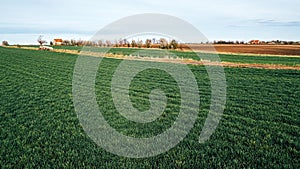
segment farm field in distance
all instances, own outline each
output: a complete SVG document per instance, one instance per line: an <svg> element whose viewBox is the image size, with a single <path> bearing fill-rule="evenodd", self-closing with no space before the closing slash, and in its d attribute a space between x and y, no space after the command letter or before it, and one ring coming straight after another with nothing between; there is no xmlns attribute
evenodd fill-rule
<svg viewBox="0 0 300 169"><path fill-rule="evenodd" d="M240 45L234 44L214 44L213 46L217 52L224 53L230 53L245 54L249 54L268 55L295 55L299 56L300 54L300 45L248 45L250 44L246 45L238 44ZM212 49L208 47L210 46L208 45L196 45L190 44L190 46L191 46L197 50L201 50L208 51Z"/></svg>
<svg viewBox="0 0 300 169"><path fill-rule="evenodd" d="M77 58L76 54L8 48L0 47L0 126L1 130L0 141L0 168L114 168L300 168L300 70L278 70L246 68L225 67L225 72L227 84L227 101L224 114L215 132L207 142L200 144L198 138L210 106L210 81L204 66L194 65L188 65L194 74L197 81L200 93L200 109L197 121L192 129L185 139L169 151L158 156L142 159L134 159L116 156L96 145L85 133L80 124L73 106L72 89L72 82L74 66ZM148 98L150 91L158 87L162 89L168 97L168 104L162 116L152 123L145 125L138 124L127 120L118 113L113 103L110 89L111 81L114 72L122 60L109 58L104 58L97 73L96 86L96 99L108 122L121 133L135 137L148 137L162 132L171 126L178 113L180 105L180 95L178 86L171 76L159 70L146 70L140 73L134 78L130 87L130 97L134 106L142 110L148 110L150 105ZM252 56L220 54L221 60L225 62L269 64L292 66L300 66L300 57ZM128 55L140 49L113 48L110 52L116 54ZM196 55L191 52L173 52L180 57L198 59ZM80 47L63 47L57 48L81 51ZM141 62L133 59L131 62L136 63ZM299 56L298 52L292 52Z"/></svg>
<svg viewBox="0 0 300 169"><path fill-rule="evenodd" d="M228 44L215 44L211 45L201 44L189 44L189 46L196 50L203 51L211 51L211 46L213 46L217 52L224 53L248 54L267 55L291 55L300 56L300 45L245 45L239 44L241 45L232 44L234 45ZM56 48L73 49L79 50L83 47L69 46L55 46Z"/></svg>
<svg viewBox="0 0 300 169"><path fill-rule="evenodd" d="M214 47L219 46L227 46L228 49L232 49L225 52L217 53L219 56L222 62L238 63L257 64L278 65L278 66L282 65L287 66L294 66L299 67L296 69L300 69L300 55L266 55L255 53L257 54L246 53L247 50L244 50L244 48L250 47L250 49L255 49L255 47L260 48L264 46L272 46L270 45L214 45ZM110 54L126 56L132 55L142 57L155 57L153 58L159 57L163 58L167 55L172 55L179 58L187 59L191 59L197 61L201 60L198 55L191 51L169 50L137 48L111 48L87 47L83 49L86 51L94 51L98 52L102 50ZM58 52L63 52L75 54L79 54L83 47L81 46L54 46L54 50ZM201 52L197 51L200 56L205 55L208 50L207 49L211 50L211 47L204 45L197 45L195 48L198 46ZM291 47L286 47L282 51L282 53L287 54L291 51L288 50L294 46L300 47L300 45L285 45ZM234 53L235 46L240 46L240 53ZM24 46L25 48L28 47L32 49L37 50L38 46ZM277 49L272 52L275 52L280 49L280 45L271 48Z"/></svg>

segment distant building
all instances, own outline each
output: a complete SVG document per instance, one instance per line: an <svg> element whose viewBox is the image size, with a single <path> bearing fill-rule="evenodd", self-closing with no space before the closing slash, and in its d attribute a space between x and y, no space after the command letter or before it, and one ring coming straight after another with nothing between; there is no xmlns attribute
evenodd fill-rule
<svg viewBox="0 0 300 169"><path fill-rule="evenodd" d="M253 45L256 45L261 44L261 41L259 40L251 40L249 43Z"/></svg>
<svg viewBox="0 0 300 169"><path fill-rule="evenodd" d="M53 44L57 46L58 46L62 45L63 41L62 39L54 39L54 43Z"/></svg>
<svg viewBox="0 0 300 169"><path fill-rule="evenodd" d="M275 45L277 43L273 42L269 42L266 44L271 45Z"/></svg>

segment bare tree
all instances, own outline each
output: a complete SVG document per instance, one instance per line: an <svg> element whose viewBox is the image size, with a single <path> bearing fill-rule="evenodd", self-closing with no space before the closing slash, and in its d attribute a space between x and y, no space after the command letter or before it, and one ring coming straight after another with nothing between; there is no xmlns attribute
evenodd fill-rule
<svg viewBox="0 0 300 169"><path fill-rule="evenodd" d="M147 48L150 48L151 46L151 39L146 39L145 44Z"/></svg>
<svg viewBox="0 0 300 169"><path fill-rule="evenodd" d="M97 44L98 44L99 47L102 47L103 45L103 41L102 40L98 40Z"/></svg>
<svg viewBox="0 0 300 169"><path fill-rule="evenodd" d="M178 47L178 42L177 41L173 39L170 43L170 48L173 49L177 49Z"/></svg>
<svg viewBox="0 0 300 169"><path fill-rule="evenodd" d="M79 39L76 44L78 45L76 46L83 46L84 44L83 40Z"/></svg>
<svg viewBox="0 0 300 169"><path fill-rule="evenodd" d="M106 46L109 47L111 46L111 44L110 40L106 40Z"/></svg>
<svg viewBox="0 0 300 169"><path fill-rule="evenodd" d="M156 43L156 39L154 38L152 38L152 43L155 44Z"/></svg>
<svg viewBox="0 0 300 169"><path fill-rule="evenodd" d="M8 41L2 41L2 45L4 46L8 46L9 45Z"/></svg>
<svg viewBox="0 0 300 169"><path fill-rule="evenodd" d="M132 40L131 45L131 47L137 47L137 44L135 40Z"/></svg>
<svg viewBox="0 0 300 169"><path fill-rule="evenodd" d="M141 40L139 40L137 44L138 48L142 48L143 46L143 41Z"/></svg>
<svg viewBox="0 0 300 169"><path fill-rule="evenodd" d="M42 44L48 43L46 41L41 38L44 36L40 35L37 40L41 47L42 46L44 45Z"/></svg>
<svg viewBox="0 0 300 169"><path fill-rule="evenodd" d="M159 43L160 41L160 48L164 49L168 49L168 41L164 38L160 38Z"/></svg>
<svg viewBox="0 0 300 169"><path fill-rule="evenodd" d="M76 40L73 39L72 38L70 42L72 46L76 46L77 44Z"/></svg>
<svg viewBox="0 0 300 169"><path fill-rule="evenodd" d="M130 45L127 39L123 39L124 46L126 47L130 47Z"/></svg>
<svg viewBox="0 0 300 169"><path fill-rule="evenodd" d="M69 40L63 40L63 45L67 46L71 46L69 45L71 44Z"/></svg>

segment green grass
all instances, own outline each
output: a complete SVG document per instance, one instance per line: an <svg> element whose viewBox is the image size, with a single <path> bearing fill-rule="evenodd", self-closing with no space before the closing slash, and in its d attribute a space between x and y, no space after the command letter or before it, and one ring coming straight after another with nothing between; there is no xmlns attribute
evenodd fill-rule
<svg viewBox="0 0 300 169"><path fill-rule="evenodd" d="M54 49L62 49L75 50L82 50L83 47L81 46L53 46Z"/></svg>
<svg viewBox="0 0 300 169"><path fill-rule="evenodd" d="M60 49L79 50L79 51L83 49L86 50L96 51L98 52L102 50L106 51L108 49L110 50L107 52L114 54L131 55L143 57L163 57L168 56L176 58L176 57L188 59L200 60L199 55L202 59L204 58L208 58L206 57L211 55L212 54L198 53L198 55L193 52L185 52L172 50L150 49L128 48L100 48L88 47L84 48L80 46L54 46L55 49ZM219 56L222 62L246 63L261 64L271 64L280 65L295 66L300 65L300 57L286 56L282 57L276 56L268 56L260 55L262 56L250 55L239 55L223 54L219 54Z"/></svg>
<svg viewBox="0 0 300 169"><path fill-rule="evenodd" d="M210 82L204 67L200 66L189 66L198 82L201 99L199 116L194 127L185 139L174 148L167 152L158 156L144 159L134 159L116 156L107 152L92 141L84 132L77 118L72 101L72 83L73 71L77 56L75 55L42 51L34 51L18 49L0 48L0 149L0 168L141 168L300 168L300 101L300 71L290 70L274 70L231 68L225 68L228 89L226 108L218 128L209 140L203 144L199 144L198 138L209 108L210 90ZM173 78L164 72L157 70L147 70L140 73L134 78L130 87L130 94L133 105L141 110L146 110L149 106L148 95L151 90L159 86L165 91L168 97L168 104L165 113L156 121L146 125L139 124L128 121L118 114L113 105L110 90L110 81L114 71L121 61L112 59L104 59L101 63L96 82L96 96L101 110L105 111L104 115L108 122L120 132L135 137L145 137L157 134L167 129L177 115L179 102L178 88Z"/></svg>
<svg viewBox="0 0 300 169"><path fill-rule="evenodd" d="M229 62L245 63L249 63L268 64L276 64L293 66L300 65L300 57L287 57L269 56L256 56L248 55L250 56L244 55L226 55L220 54L222 55L219 55L222 61Z"/></svg>
<svg viewBox="0 0 300 169"><path fill-rule="evenodd" d="M200 60L199 56L204 60L208 58L213 54L198 53L198 55L193 52L186 52L170 50L150 49L127 48L111 48L108 53L118 54L129 55L133 55L143 57L143 56L150 57L163 57L168 56L176 58L176 57L189 59ZM284 56L286 57L272 56L268 56L242 55L218 54L222 62L248 63L267 64L275 64L293 66L300 65L300 57L292 57ZM85 50L90 50L89 48L85 48Z"/></svg>

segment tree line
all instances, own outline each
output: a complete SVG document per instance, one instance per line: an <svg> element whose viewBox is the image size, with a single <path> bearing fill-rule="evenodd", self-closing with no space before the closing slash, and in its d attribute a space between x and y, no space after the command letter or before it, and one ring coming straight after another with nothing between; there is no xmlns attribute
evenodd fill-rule
<svg viewBox="0 0 300 169"><path fill-rule="evenodd" d="M274 40L270 41L259 41L258 44L265 45L300 45L300 41L289 41L277 40ZM252 43L250 40L249 42L243 41L230 41L218 40L220 41L207 42L207 44L252 44Z"/></svg>
<svg viewBox="0 0 300 169"><path fill-rule="evenodd" d="M177 49L181 46L180 45L175 39L173 39L169 41L168 40L164 38L159 38L161 39L157 40L153 38L154 39L138 40L133 40L129 41L126 39L122 39L113 41L107 40L90 41L80 40L73 40L75 39L69 40L63 40L62 44L60 45L69 46L88 46L107 47L124 47L143 48L152 48L171 49ZM50 45L56 45L51 40Z"/></svg>
<svg viewBox="0 0 300 169"><path fill-rule="evenodd" d="M169 41L165 38L161 38L157 41L154 37L153 39L139 40L133 40L129 41L126 39L122 39L113 41L107 40L90 41L82 40L63 40L62 44L60 45L69 46L89 46L108 47L123 47L144 48L151 48L172 49L181 49L186 48L187 44L182 44L177 41L173 39ZM271 41L259 41L259 43L257 44L264 45L300 45L300 41L287 41L277 40L273 40ZM251 44L251 41L247 42L243 41L226 41L221 40L217 41L209 42L210 41L199 43L202 44ZM37 40L40 45L41 45L48 43L44 40L42 40L41 35ZM8 41L2 41L2 45L4 46L8 46L9 45ZM50 46L55 45L54 42L50 41Z"/></svg>
<svg viewBox="0 0 300 169"><path fill-rule="evenodd" d="M157 40L153 39L146 39L145 41L141 40L133 40L129 41L126 39L122 39L113 41L107 40L90 41L78 40L63 40L62 45L69 46L89 46L108 47L123 47L144 48L151 48L172 49L176 49L180 48L180 49L184 48L187 44L181 44L177 41L173 39L169 41L164 38L159 38L161 39ZM273 40L271 41L259 41L258 45L259 44L264 45L300 45L300 41L287 41L277 40ZM221 40L217 41L209 42L210 41L199 43L202 44L252 44L251 40L250 42L242 41L226 41ZM50 42L50 45L53 45L53 42Z"/></svg>

